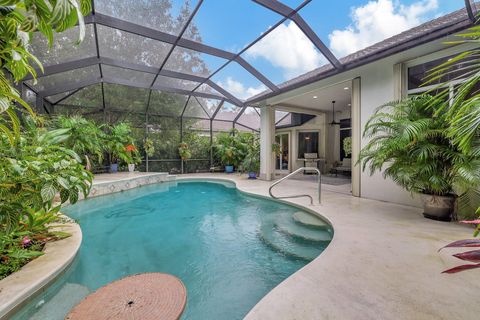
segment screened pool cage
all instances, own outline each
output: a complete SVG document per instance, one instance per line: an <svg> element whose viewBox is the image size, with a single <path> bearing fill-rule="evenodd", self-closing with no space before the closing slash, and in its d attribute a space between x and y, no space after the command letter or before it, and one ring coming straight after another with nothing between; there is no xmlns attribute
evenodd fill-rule
<svg viewBox="0 0 480 320"><path fill-rule="evenodd" d="M343 66L301 16L302 10L310 1L288 1L298 6L294 9L276 0L241 1L249 10L224 10L224 2L219 0L187 0L181 1L159 0L142 1L134 0L94 0L92 14L85 18L86 26L85 40L79 45L75 45L79 34L78 26L56 35L51 48L43 36L34 33L30 50L43 64L44 72L38 71L37 82L28 76L21 82L22 97L39 112L49 115L62 114L79 114L102 123L115 123L119 121L129 121L135 129L134 135L138 142L149 136L154 141L155 155L145 160L141 170L179 172L181 167L177 149L181 140L190 143L193 158L184 165L187 172L206 171L216 163L210 147L216 133L236 128L241 131L259 132L260 126L260 110L253 101L259 101L259 95L285 91L285 85L276 79L270 79L257 69L247 52L272 35L272 31L285 23L294 23L304 36L325 59L326 66L339 71ZM205 36L199 28L196 17L207 17L216 28L229 29L232 39L243 33L242 26L219 24L215 25L215 17L219 12L229 20L247 22L261 10L263 28L251 36L250 44L227 51L211 35ZM248 79L257 89L239 93L232 84L232 78ZM286 112L276 111L276 125L287 125L291 115ZM239 3L235 0L228 5L230 9Z"/></svg>

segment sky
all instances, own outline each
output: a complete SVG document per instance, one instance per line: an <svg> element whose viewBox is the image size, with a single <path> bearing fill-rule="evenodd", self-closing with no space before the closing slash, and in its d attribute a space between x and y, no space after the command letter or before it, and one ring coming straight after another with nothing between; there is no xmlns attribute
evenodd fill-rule
<svg viewBox="0 0 480 320"><path fill-rule="evenodd" d="M342 57L432 19L464 7L464 0L339 0L335 1L321 0L313 0L299 12L303 18L337 57ZM281 20L281 16L249 0L205 0L193 21L199 28L204 43L213 46L236 53L240 51L252 41ZM242 57L255 67L274 83L279 84L327 63L323 56L292 21L287 21L269 33L265 38L243 53ZM241 99L246 99L266 89L264 85L235 63L213 77L214 81ZM302 0L283 0L282 2L294 8L301 4ZM206 63L210 63L207 56Z"/></svg>

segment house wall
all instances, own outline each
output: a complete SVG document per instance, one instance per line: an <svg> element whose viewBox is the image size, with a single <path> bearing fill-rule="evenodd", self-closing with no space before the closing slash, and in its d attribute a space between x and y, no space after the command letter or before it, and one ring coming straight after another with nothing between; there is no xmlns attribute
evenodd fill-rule
<svg viewBox="0 0 480 320"><path fill-rule="evenodd" d="M369 64L302 87L287 93L268 99L266 103L273 106L281 103L286 100L293 101L294 96L305 94L314 90L357 78L361 78L360 116L361 127L362 129L377 107L395 99L399 97L399 85L403 82L394 76L394 71L400 63L405 63L414 59L421 59L425 56L439 57L466 50L465 46L453 47L442 44L449 39L444 39L420 46ZM412 195L397 185L390 179L384 179L383 174L378 172L372 175L367 172L362 172L360 178L360 193L361 197L420 207L422 207L418 197ZM361 138L361 148L368 144L368 139ZM333 150L327 149L325 153L329 154ZM403 72L395 72L397 77Z"/></svg>

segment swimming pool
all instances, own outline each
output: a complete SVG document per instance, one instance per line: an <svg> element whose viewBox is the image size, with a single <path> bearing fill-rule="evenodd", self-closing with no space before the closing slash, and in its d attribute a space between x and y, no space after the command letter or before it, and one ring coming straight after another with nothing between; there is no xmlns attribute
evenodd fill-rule
<svg viewBox="0 0 480 320"><path fill-rule="evenodd" d="M182 319L241 319L265 294L324 250L333 235L329 225L318 219L316 226L303 224L306 215L297 208L278 202L246 195L238 191L233 184L209 181L161 183L110 195L85 200L66 208L64 212L79 222L83 235L83 241L76 259L64 275L17 313L13 319L63 319L70 309L89 293L110 282L127 275L144 272L166 272L177 276L184 282L188 294L186 310ZM303 214L303 219L292 219L299 214Z"/></svg>

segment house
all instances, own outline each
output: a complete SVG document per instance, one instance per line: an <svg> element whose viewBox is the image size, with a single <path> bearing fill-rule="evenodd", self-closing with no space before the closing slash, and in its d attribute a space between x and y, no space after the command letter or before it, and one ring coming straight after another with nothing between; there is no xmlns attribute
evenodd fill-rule
<svg viewBox="0 0 480 320"><path fill-rule="evenodd" d="M387 102L399 99L410 94L416 94L426 91L429 87L421 87L422 80L428 70L454 55L469 49L476 45L449 45L445 43L472 25L465 8L430 21L340 59L342 68L337 69L330 65L324 66L279 85L280 92L265 92L249 99L247 103L261 107L261 124L260 128L262 149L260 178L270 180L280 173L285 174L303 166L302 150L318 154L318 164L324 174L328 173L344 159L343 140L351 134L352 144L352 159L357 159L361 148L368 142L362 138L362 129L376 108ZM363 172L355 161L351 161L351 191L354 196L417 206L420 202L390 180L384 178L380 172L370 176L368 172ZM271 150L271 143L281 142L286 154L282 155L283 160L276 159ZM301 144L304 139L310 139L310 145Z"/></svg>

